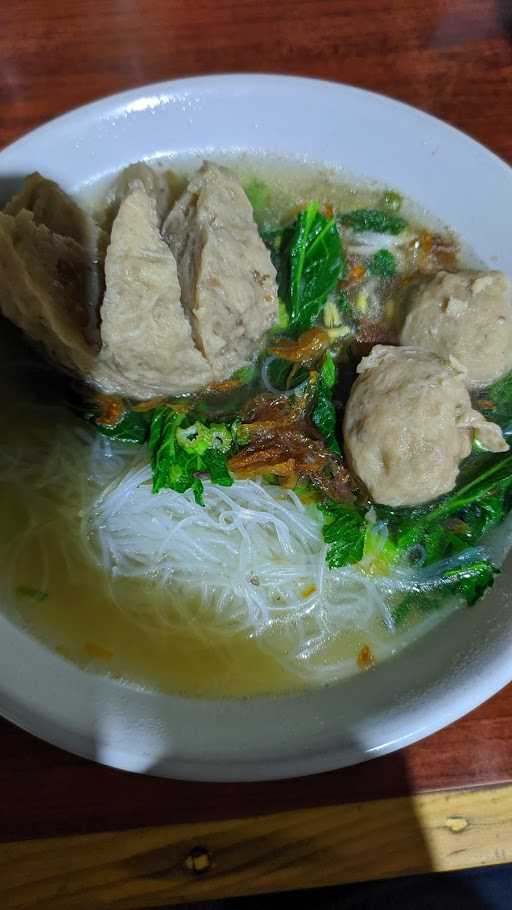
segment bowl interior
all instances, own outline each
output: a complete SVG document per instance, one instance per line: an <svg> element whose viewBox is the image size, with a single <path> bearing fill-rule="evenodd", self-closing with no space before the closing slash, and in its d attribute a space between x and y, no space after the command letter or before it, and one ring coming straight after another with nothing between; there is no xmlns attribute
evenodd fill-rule
<svg viewBox="0 0 512 910"><path fill-rule="evenodd" d="M0 711L30 731L70 750L117 767L178 777L217 780L267 779L314 772L353 763L401 747L449 723L489 697L512 678L512 623L509 612L510 560L486 602L455 614L400 654L372 671L328 688L297 696L216 702L157 694L83 672L47 650L0 615ZM423 113L389 99L346 86L291 77L245 76L205 77L153 85L108 98L72 112L36 130L0 153L0 196L7 196L26 173L38 169L75 193L137 160L188 155L214 157L227 152L287 156L342 168L349 174L396 187L456 230L486 264L512 273L509 221L512 208L512 173L507 165L468 137Z"/></svg>

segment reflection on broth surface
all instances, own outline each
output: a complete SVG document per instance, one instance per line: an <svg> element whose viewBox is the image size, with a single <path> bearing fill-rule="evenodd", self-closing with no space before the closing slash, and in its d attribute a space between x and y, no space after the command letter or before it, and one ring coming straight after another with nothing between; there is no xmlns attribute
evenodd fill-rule
<svg viewBox="0 0 512 910"><path fill-rule="evenodd" d="M366 520L375 526L358 558L329 567L329 540L324 538L318 479L311 468L309 485L298 481L282 451L284 430L269 442L269 423L288 415L291 389L302 393L311 367L299 345L327 343L338 360L337 412L341 413L357 360L377 341L395 341L399 299L411 275L460 265L463 257L453 238L424 213L385 188L344 182L339 175L306 166L245 159L228 163L238 171L253 206L258 226L274 256L273 236L314 198L328 220L334 211L386 211L385 231L344 224L346 264L333 301L330 296L310 338L271 340L260 378L220 390L204 404L204 413L220 421L228 413L242 413L252 463L241 448L234 485L220 487L204 469L200 470L200 493L193 484L183 493L170 488L153 495L146 447L127 445L101 433L79 413L82 401L73 383L51 369L8 322L1 322L1 396L4 403L0 440L0 551L4 608L13 621L78 665L146 687L212 697L284 692L324 684L372 667L430 628L462 601L457 590L432 609L402 607L407 595L430 596L432 576L390 561L379 518L371 509ZM336 445L319 453L319 434L292 451L294 468L316 455L331 471L328 495L332 498L347 480L335 476ZM182 188L191 162L174 163L167 181L174 198ZM108 230L113 215L96 201L106 193L103 188L84 200ZM282 397L273 411L256 412L254 395L271 391ZM261 461L260 443L264 433L267 450L273 445L277 453L271 462ZM288 373L283 379L274 363L286 360ZM393 216L407 223L393 234ZM303 415L292 417L303 433ZM288 446L297 444L288 427Z"/></svg>

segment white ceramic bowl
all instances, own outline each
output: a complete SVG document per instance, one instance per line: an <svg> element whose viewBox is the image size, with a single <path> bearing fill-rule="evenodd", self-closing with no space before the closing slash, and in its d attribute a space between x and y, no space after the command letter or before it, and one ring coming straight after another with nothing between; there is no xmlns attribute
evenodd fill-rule
<svg viewBox="0 0 512 910"><path fill-rule="evenodd" d="M86 673L52 653L0 615L0 712L22 727L66 749L119 768L198 780L268 779L310 773L340 767L395 750L437 730L480 704L512 679L512 623L509 567L484 603L459 612L394 659L338 685L297 696L243 700L208 701L152 693ZM0 191L5 195L22 176L37 168L73 193L134 161L170 154L212 154L222 151L291 155L338 166L400 189L455 228L483 260L512 274L510 223L512 208L512 173L509 167L482 146L445 124L401 103L344 85L280 76L232 75L187 79L144 87L102 100L67 114L38 129L0 153Z"/></svg>

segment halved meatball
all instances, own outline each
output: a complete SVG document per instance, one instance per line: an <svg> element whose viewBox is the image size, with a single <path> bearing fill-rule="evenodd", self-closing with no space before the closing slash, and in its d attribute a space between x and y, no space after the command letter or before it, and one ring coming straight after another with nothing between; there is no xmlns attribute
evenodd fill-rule
<svg viewBox="0 0 512 910"><path fill-rule="evenodd" d="M164 222L163 233L176 258L182 293L182 302L190 317L195 342L210 364L215 379L223 379L239 368L248 364L261 344L262 337L277 318L277 299L276 272L253 218L252 207L237 177L226 168L205 161Z"/></svg>
<svg viewBox="0 0 512 910"><path fill-rule="evenodd" d="M167 243L161 236L161 208L166 196L161 180L145 165L133 165L120 175L113 191L111 209L114 214L108 248L105 234L81 208L54 183L34 173L0 215L0 307L4 314L46 347L54 359L103 392L136 399L195 392L216 380L222 380L252 360L277 313L276 274L253 219L251 206L237 178L227 170L206 164L194 178L166 220Z"/></svg>
<svg viewBox="0 0 512 910"><path fill-rule="evenodd" d="M102 349L89 378L104 391L141 399L162 395L197 391L212 379L212 372L206 359L194 344L190 324L181 305L176 263L172 253L161 237L155 197L149 194L143 181L136 179L130 182L113 223L105 264L106 291L101 308L101 329Z"/></svg>
<svg viewBox="0 0 512 910"><path fill-rule="evenodd" d="M15 215L0 213L0 311L23 330L34 340L41 343L57 361L69 368L75 368L79 362L93 356L99 346L99 306L103 285L103 273L97 267L88 250L72 238L53 233L42 223L36 224L33 212L23 209Z"/></svg>
<svg viewBox="0 0 512 910"><path fill-rule="evenodd" d="M102 259L106 250L107 237L90 216L55 182L44 177L36 171L26 177L19 192L8 201L3 210L5 214L15 216L24 211L32 212L35 225L43 225L50 231L63 237L72 239L91 253L92 259L98 259L97 250Z"/></svg>

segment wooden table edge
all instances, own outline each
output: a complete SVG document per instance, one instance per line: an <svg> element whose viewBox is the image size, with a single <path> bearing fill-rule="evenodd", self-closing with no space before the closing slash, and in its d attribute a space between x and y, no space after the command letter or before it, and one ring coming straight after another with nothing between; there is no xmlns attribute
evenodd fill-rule
<svg viewBox="0 0 512 910"><path fill-rule="evenodd" d="M111 906L133 910L179 903L322 886L435 871L440 872L512 861L512 783L502 786L439 792L262 815L249 818L160 826L4 843L0 845L0 904L4 910L50 907L54 910L94 910Z"/></svg>

